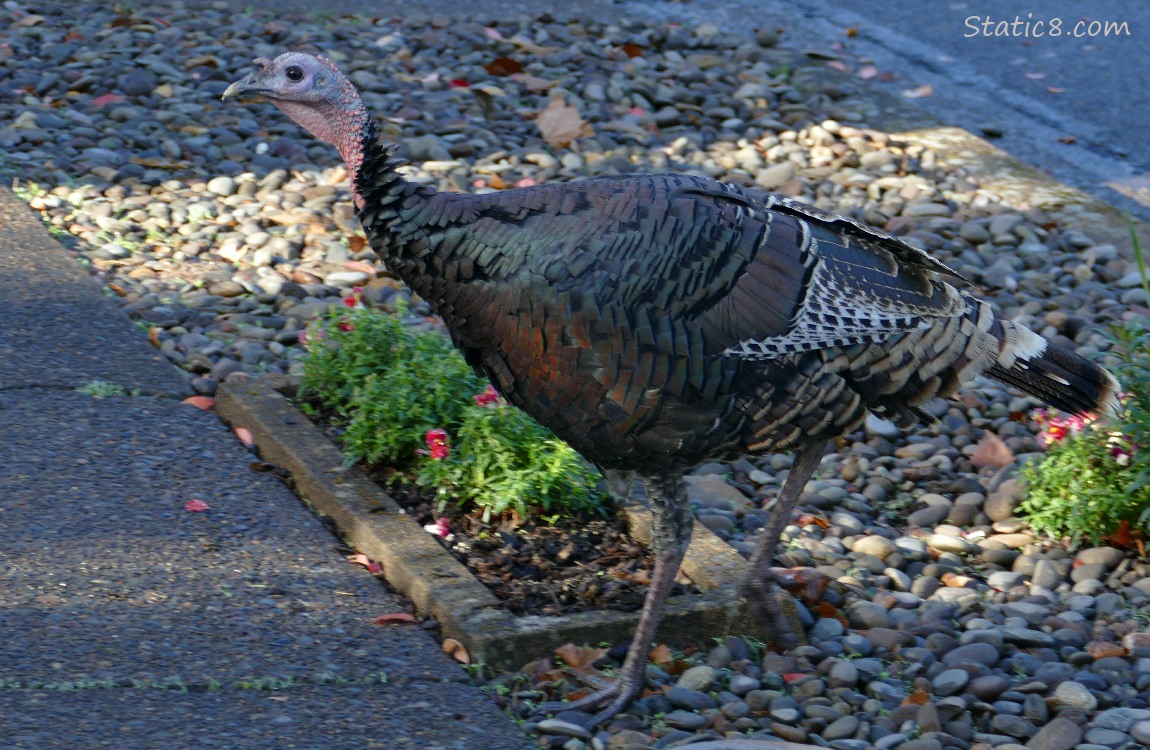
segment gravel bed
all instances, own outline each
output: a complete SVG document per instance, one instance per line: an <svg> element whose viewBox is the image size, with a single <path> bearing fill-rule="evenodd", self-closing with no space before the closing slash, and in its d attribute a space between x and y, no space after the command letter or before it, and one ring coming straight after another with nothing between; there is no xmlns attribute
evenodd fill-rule
<svg viewBox="0 0 1150 750"><path fill-rule="evenodd" d="M776 30L737 34L708 23L687 27L564 16L508 17L483 9L467 20L423 15L376 19L232 14L225 5L136 2L124 13L111 3L4 2L0 20L9 30L0 42L0 165L73 253L101 277L153 343L207 395L222 381L270 372L298 374L302 326L356 287L385 309L409 295L364 247L336 151L304 134L269 106L224 106L217 100L225 85L250 70L250 59L296 48L324 51L348 73L411 161L410 178L452 190L486 191L611 173L675 170L776 191L865 220L932 252L968 277L1010 316L1087 356L1107 348L1099 327L1144 313L1146 301L1132 259L1039 211L1011 204L958 165L865 125L878 113L859 82L828 74L826 60L781 48ZM979 748L1062 750L1143 747L1150 739L1150 564L1123 549L1071 550L1035 539L1013 513L1019 501L1016 465L1040 451L1028 413L1037 403L981 379L956 400L931 406L940 422L903 435L879 418L840 442L804 495L801 516L786 530L787 560L836 580L837 614L802 607L811 645L761 660L748 640L736 638L697 653L695 666L676 674L652 664L651 687L667 686L596 734L582 728L577 714L531 725L549 748L664 748L732 733L820 744L841 750ZM767 514L757 506L784 481L791 459L777 456L699 467L690 484L701 522L746 552ZM589 124L588 133L562 149L546 142L533 116L560 96ZM995 437L998 450L989 462L975 449ZM510 705L536 694L528 691L497 696ZM416 317L429 310L416 298Z"/></svg>

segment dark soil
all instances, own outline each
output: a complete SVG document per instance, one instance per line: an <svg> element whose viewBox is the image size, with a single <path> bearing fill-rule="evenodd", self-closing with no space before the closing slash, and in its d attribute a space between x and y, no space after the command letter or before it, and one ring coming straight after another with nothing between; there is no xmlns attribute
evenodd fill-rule
<svg viewBox="0 0 1150 750"><path fill-rule="evenodd" d="M421 494L421 488L400 482L388 482L383 472L375 478L420 525L429 525L445 517L451 535L439 541L516 615L563 615L595 609L634 611L642 606L654 557L645 546L629 538L624 513L601 516L565 516L550 524L539 519L494 518L484 524L480 512L466 513L450 502L438 513L439 500ZM690 583L676 583L671 595L698 592Z"/></svg>

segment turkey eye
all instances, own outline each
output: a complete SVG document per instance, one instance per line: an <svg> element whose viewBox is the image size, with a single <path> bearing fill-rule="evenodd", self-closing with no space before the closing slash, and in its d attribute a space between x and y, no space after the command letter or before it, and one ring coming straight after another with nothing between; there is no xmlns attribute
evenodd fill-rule
<svg viewBox="0 0 1150 750"><path fill-rule="evenodd" d="M300 81L305 77L302 68L295 66L291 66L286 69L285 74L290 81L296 82Z"/></svg>

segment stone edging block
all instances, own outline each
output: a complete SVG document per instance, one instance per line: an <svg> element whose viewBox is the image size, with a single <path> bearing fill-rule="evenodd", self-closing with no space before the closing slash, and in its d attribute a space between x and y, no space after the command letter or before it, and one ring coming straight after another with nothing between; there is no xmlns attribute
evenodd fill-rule
<svg viewBox="0 0 1150 750"><path fill-rule="evenodd" d="M330 518L352 547L383 565L383 574L390 585L412 599L419 611L438 619L446 636L460 641L472 657L500 670L515 670L532 659L547 656L560 644L625 640L637 624L638 612L591 611L564 616L515 616L501 607L499 600L373 481L354 468L344 468L342 452L268 381L254 380L221 385L214 409L225 423L250 430L262 459L289 471L298 494L319 513ZM736 589L745 563L739 553L699 523L682 569L703 593L670 598L659 637L672 643L700 642L722 634L758 634L758 630L742 609ZM627 511L633 534L641 543L649 539L649 510L636 508Z"/></svg>

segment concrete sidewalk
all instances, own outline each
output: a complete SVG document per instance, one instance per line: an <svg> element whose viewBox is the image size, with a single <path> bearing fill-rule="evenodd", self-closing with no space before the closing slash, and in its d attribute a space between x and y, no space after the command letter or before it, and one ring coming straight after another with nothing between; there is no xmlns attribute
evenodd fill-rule
<svg viewBox="0 0 1150 750"><path fill-rule="evenodd" d="M0 741L2 750L64 748L394 748L527 749L536 745L500 713L418 625L373 626L373 617L401 609L376 578L343 559L338 542L277 477L251 469L255 458L213 414L180 403L189 394L179 371L156 354L117 306L7 189L0 193L0 380ZM99 398L78 390L98 380L140 394ZM205 513L184 509L193 498L211 506Z"/></svg>

